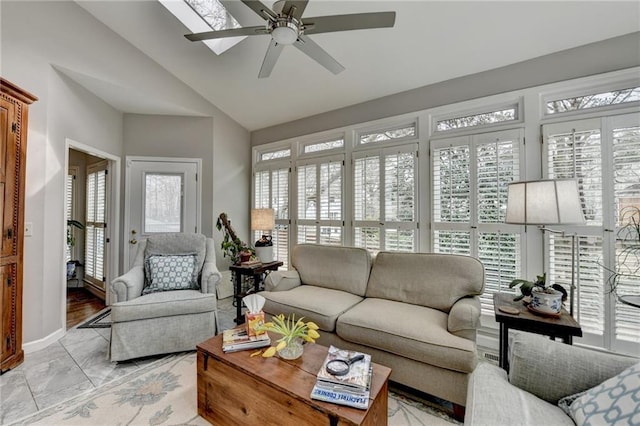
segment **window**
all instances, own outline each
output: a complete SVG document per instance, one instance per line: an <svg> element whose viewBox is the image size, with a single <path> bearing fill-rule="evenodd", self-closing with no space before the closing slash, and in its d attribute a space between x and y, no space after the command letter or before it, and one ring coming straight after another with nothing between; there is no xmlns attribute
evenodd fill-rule
<svg viewBox="0 0 640 426"><path fill-rule="evenodd" d="M417 251L417 207L416 144L411 144L400 148L391 148L362 152L354 155L353 167L354 207L354 245L376 251L382 250L393 251Z"/></svg>
<svg viewBox="0 0 640 426"><path fill-rule="evenodd" d="M560 99L550 100L545 102L546 114L556 114L565 112L582 110L620 104L640 101L640 87L633 87L625 89L601 92L572 97L568 97Z"/></svg>
<svg viewBox="0 0 640 426"><path fill-rule="evenodd" d="M154 233L181 232L183 228L182 223L184 175L180 173L175 174L169 173L155 173L152 172L144 174L144 198L145 202L144 209L144 221L143 228L145 234Z"/></svg>
<svg viewBox="0 0 640 426"><path fill-rule="evenodd" d="M468 115L460 117L448 118L436 121L436 132L442 132L492 124L518 120L517 110L518 112L517 106L511 106L509 107L496 110Z"/></svg>
<svg viewBox="0 0 640 426"><path fill-rule="evenodd" d="M522 138L520 129L432 141L431 147L433 193L433 244L435 252L468 255L476 257L483 262L485 269L486 288L481 298L483 313L493 315L492 293L503 291L513 279L520 278L522 234L521 226L503 224L506 211L507 184L520 179Z"/></svg>
<svg viewBox="0 0 640 426"><path fill-rule="evenodd" d="M157 0L189 29L193 33L205 32L213 30L219 30L239 28L240 26L236 20L226 9L219 0L186 0L182 1L170 0ZM245 38L244 36L219 39L208 40L202 41L218 56Z"/></svg>
<svg viewBox="0 0 640 426"><path fill-rule="evenodd" d="M359 135L359 144L366 144L407 139L414 139L417 135L416 123L412 123L412 124L373 132L365 133Z"/></svg>
<svg viewBox="0 0 640 426"><path fill-rule="evenodd" d="M85 280L86 280L104 290L105 273L104 269L106 249L106 222L107 202L106 198L107 190L107 161L103 161L87 167L86 188L86 213L85 236Z"/></svg>
<svg viewBox="0 0 640 426"><path fill-rule="evenodd" d="M576 281L578 290L576 308L586 342L613 350L637 353L640 348L640 315L637 309L621 304L611 293L607 285L608 271L623 271L629 267L637 267L637 259L624 257L625 240L619 231L624 225L630 208L640 207L640 113L585 120L580 120L543 126L546 172L549 178L569 177L578 179L585 213L586 225L562 228L569 233L578 234L578 255ZM549 258L549 277L556 283L568 286L571 280L571 238L558 236L548 238ZM618 289L618 294L636 293L640 285L638 274L625 277Z"/></svg>
<svg viewBox="0 0 640 426"><path fill-rule="evenodd" d="M343 173L344 164L343 155L310 161L298 162L296 168L298 189L297 206L297 243L312 243L341 245L343 241Z"/></svg>
<svg viewBox="0 0 640 426"><path fill-rule="evenodd" d="M288 148L287 149L283 149L272 151L265 152L261 153L259 157L260 161L266 161L279 159L288 158L291 156L291 150L292 149Z"/></svg>
<svg viewBox="0 0 640 426"><path fill-rule="evenodd" d="M342 148L344 147L344 138L339 138L337 139L321 142L306 144L304 145L303 152L305 154L313 153Z"/></svg>
<svg viewBox="0 0 640 426"><path fill-rule="evenodd" d="M65 183L65 191L66 197L65 204L66 216L67 220L77 220L76 215L77 190L76 186L77 176L79 173L79 169L76 165L69 168ZM65 248L65 262L79 259L75 251L76 247L75 245L76 237L76 227L72 226L67 228L67 244Z"/></svg>
<svg viewBox="0 0 640 426"><path fill-rule="evenodd" d="M283 268L286 269L288 266L290 218L289 213L289 179L290 169L288 165L285 166L276 166L269 169L257 171L254 176L254 208L274 208L275 228L272 233L272 238L274 253L274 258L284 262ZM258 240L261 237L257 233L253 235L254 241Z"/></svg>

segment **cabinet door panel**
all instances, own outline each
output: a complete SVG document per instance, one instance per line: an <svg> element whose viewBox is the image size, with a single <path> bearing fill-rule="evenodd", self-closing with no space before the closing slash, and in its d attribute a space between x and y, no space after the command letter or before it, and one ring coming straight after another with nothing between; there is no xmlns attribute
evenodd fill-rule
<svg viewBox="0 0 640 426"><path fill-rule="evenodd" d="M0 279L2 303L3 308L1 318L1 339L0 344L1 348L0 357L0 362L14 354L16 349L15 334L15 320L16 298L16 291L15 268L14 264L4 266L0 267Z"/></svg>
<svg viewBox="0 0 640 426"><path fill-rule="evenodd" d="M16 243L17 241L15 217L16 199L15 194L17 182L16 170L14 166L8 168L8 164L15 165L17 160L18 141L17 136L18 129L16 124L19 118L16 114L20 112L15 103L2 99L0 111L1 138L0 149L0 183L2 183L2 193L4 201L0 214L2 222L2 234L0 238L1 243L0 248L0 257L16 255Z"/></svg>

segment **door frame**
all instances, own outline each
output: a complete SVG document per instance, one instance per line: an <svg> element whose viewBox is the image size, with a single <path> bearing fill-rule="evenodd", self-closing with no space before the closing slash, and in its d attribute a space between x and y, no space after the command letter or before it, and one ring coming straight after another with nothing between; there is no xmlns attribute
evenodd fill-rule
<svg viewBox="0 0 640 426"><path fill-rule="evenodd" d="M66 138L65 147L65 165L64 169L65 177L69 166L69 150L72 149L103 158L108 161L107 169L109 178L107 180L107 210L108 226L106 230L105 236L108 240L106 252L107 267L105 269L106 276L105 289L105 305L111 305L111 293L109 290L109 285L110 281L119 275L120 263L119 250L120 218L121 158L96 148L68 138ZM64 297L62 301L62 324L66 324L66 284L66 268L63 268ZM63 201L62 205L64 221L62 229L66 229L66 209ZM62 244L63 250L66 245L66 234L65 232ZM62 192L66 195L66 184Z"/></svg>
<svg viewBox="0 0 640 426"><path fill-rule="evenodd" d="M124 225L122 230L123 240L123 265L127 265L130 254L130 245L127 240L131 222L131 210L130 201L128 195L131 189L131 165L133 161L148 162L183 163L196 163L197 168L196 193L196 225L199 232L202 230L201 224L202 206L202 159L198 158L168 157L132 156L125 156L125 162L126 166L125 173L124 212Z"/></svg>

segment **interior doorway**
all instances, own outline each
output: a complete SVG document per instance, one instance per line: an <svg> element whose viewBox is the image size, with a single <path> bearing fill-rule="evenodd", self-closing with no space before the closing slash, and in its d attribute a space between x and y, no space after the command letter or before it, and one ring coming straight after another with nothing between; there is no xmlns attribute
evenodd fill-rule
<svg viewBox="0 0 640 426"><path fill-rule="evenodd" d="M119 168L119 160L97 153L92 148L67 140L67 174L65 180L65 195L66 240L65 249L66 273L66 321L67 329L81 323L106 307L109 303L107 284L113 277L117 268L118 258L113 255L111 246L115 243L113 235L117 233L117 218L113 220L116 211L113 205L115 197L112 189L117 189L119 184L113 180L113 170Z"/></svg>

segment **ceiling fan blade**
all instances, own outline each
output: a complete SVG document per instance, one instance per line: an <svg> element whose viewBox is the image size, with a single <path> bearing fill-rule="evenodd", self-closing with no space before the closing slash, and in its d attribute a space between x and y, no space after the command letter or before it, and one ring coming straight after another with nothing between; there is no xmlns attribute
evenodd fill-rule
<svg viewBox="0 0 640 426"><path fill-rule="evenodd" d="M258 78L264 78L269 77L285 45L279 44L274 40L272 39L269 46L265 56L263 62L261 69L259 73Z"/></svg>
<svg viewBox="0 0 640 426"><path fill-rule="evenodd" d="M338 74L346 69L332 57L327 52L305 35L301 34L298 39L293 45L333 73Z"/></svg>
<svg viewBox="0 0 640 426"><path fill-rule="evenodd" d="M261 2L257 0L241 0L244 4L250 8L257 14L267 21L277 19L277 15Z"/></svg>
<svg viewBox="0 0 640 426"><path fill-rule="evenodd" d="M299 0L295 1L291 0L287 0L284 4L282 11L282 15L291 16L297 20L300 20L303 13L308 3L308 0Z"/></svg>
<svg viewBox="0 0 640 426"><path fill-rule="evenodd" d="M203 32L202 33L188 34L184 36L191 41L199 41L229 37L248 36L268 34L268 30L263 26L254 26L252 27L248 27L224 30Z"/></svg>
<svg viewBox="0 0 640 426"><path fill-rule="evenodd" d="M351 14L303 18L303 23L305 27L304 34L308 35L322 33L341 31L393 27L395 20L396 12L375 12L371 13Z"/></svg>

